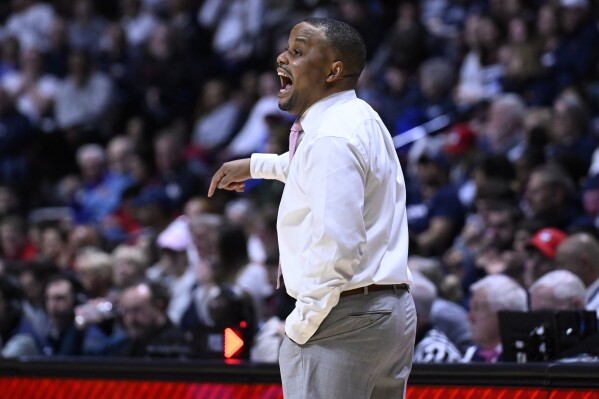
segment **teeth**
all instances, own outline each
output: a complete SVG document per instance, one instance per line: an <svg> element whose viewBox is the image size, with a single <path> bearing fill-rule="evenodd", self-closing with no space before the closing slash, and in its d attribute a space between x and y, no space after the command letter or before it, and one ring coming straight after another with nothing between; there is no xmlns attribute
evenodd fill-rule
<svg viewBox="0 0 599 399"><path fill-rule="evenodd" d="M278 75L281 76L291 79L290 76L282 72L278 72Z"/></svg>

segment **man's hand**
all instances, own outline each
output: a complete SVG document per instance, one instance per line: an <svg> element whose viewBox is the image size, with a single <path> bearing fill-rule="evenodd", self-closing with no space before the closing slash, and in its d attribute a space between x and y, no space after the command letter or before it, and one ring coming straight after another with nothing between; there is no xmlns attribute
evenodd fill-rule
<svg viewBox="0 0 599 399"><path fill-rule="evenodd" d="M246 158L244 159L236 160L224 163L218 171L214 175L212 178L208 193L208 197L212 197L216 188L229 190L233 190L239 192L244 192L245 180L251 179L250 166L250 158Z"/></svg>

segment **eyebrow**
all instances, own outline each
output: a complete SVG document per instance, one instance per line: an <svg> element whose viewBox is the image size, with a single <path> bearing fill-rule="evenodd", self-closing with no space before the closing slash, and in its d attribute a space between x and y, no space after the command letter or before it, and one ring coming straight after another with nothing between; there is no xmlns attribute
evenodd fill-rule
<svg viewBox="0 0 599 399"><path fill-rule="evenodd" d="M305 43L308 41L305 38L301 37L296 37L295 40L297 42Z"/></svg>

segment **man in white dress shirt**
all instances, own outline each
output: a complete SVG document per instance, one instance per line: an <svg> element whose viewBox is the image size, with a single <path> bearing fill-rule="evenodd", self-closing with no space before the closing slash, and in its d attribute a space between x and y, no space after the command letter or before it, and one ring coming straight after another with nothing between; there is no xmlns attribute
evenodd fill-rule
<svg viewBox="0 0 599 399"><path fill-rule="evenodd" d="M296 299L295 308L287 318L285 325L286 336L281 346L279 360L285 398L403 398L413 355L416 320L413 300L409 292L410 274L407 267L408 237L405 203L405 185L400 165L389 133L379 117L368 104L356 97L355 88L365 60L365 46L359 34L347 24L332 19L310 18L293 27L287 48L277 59L281 85L278 95L280 108L297 116L302 129L297 146L284 154L253 154L251 158L226 162L213 176L208 196L212 196L216 188L243 191L245 180L252 178L277 179L286 183L279 209L277 224L282 272L287 292Z"/></svg>

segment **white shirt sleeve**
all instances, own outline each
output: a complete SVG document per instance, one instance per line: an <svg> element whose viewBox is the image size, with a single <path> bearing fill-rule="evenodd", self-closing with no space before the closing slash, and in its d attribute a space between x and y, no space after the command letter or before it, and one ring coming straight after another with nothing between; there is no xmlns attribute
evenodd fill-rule
<svg viewBox="0 0 599 399"><path fill-rule="evenodd" d="M284 183L286 182L287 178L289 162L289 157L288 152L281 155L271 154L263 154L255 153L251 155L250 168L251 178L258 178L274 180L278 180Z"/></svg>
<svg viewBox="0 0 599 399"><path fill-rule="evenodd" d="M311 146L304 151L305 157L302 166L303 181L308 182L304 187L311 211L310 236L310 244L308 250L298 255L301 261L301 288L298 293L296 307L286 320L285 331L292 340L299 344L304 344L314 334L325 317L338 302L340 293L351 279L362 260L366 244L366 230L363 215L363 207L365 194L366 168L362 150L344 138L334 137L324 137L313 142Z"/></svg>

